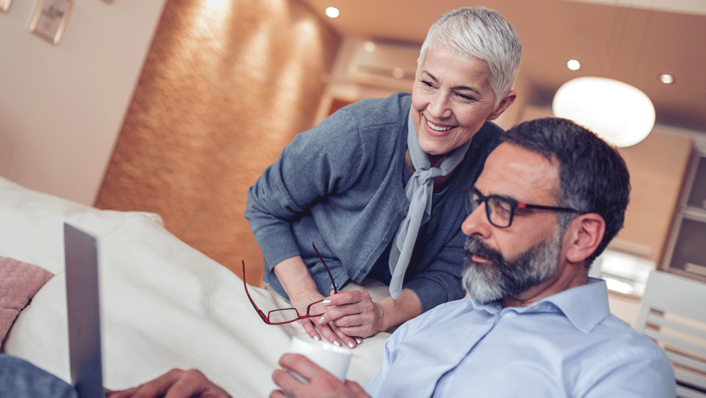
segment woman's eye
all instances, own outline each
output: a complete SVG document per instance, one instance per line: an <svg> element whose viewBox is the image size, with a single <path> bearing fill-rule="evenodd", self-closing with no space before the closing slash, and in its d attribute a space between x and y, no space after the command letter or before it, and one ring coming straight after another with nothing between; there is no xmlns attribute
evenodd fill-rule
<svg viewBox="0 0 706 398"><path fill-rule="evenodd" d="M461 100L468 102L473 102L477 100L474 97L462 94L457 94L457 96L461 98Z"/></svg>

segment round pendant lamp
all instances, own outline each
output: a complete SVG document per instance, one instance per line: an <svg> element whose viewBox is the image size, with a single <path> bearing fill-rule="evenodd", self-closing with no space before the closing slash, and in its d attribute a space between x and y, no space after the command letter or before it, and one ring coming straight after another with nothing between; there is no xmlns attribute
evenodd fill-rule
<svg viewBox="0 0 706 398"><path fill-rule="evenodd" d="M636 144L644 139L652 130L655 120L655 109L649 97L635 87L613 79L594 77L578 77L567 82L559 88L554 97L552 107L555 116L570 119L592 131L608 142L619 147L626 147Z"/></svg>

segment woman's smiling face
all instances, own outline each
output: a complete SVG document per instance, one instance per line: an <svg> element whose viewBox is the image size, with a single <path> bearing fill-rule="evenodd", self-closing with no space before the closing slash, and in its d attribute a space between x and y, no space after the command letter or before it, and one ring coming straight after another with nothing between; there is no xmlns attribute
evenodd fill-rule
<svg viewBox="0 0 706 398"><path fill-rule="evenodd" d="M443 156L465 143L475 135L486 120L496 119L516 98L513 90L495 107L495 95L491 89L489 81L491 73L485 61L474 58L462 57L441 47L429 51L416 73L412 94L412 108L414 125L422 149L430 155Z"/></svg>

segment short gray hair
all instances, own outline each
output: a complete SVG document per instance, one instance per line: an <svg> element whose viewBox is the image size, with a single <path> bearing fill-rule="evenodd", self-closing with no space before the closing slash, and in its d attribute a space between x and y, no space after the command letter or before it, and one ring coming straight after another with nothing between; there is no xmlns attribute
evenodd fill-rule
<svg viewBox="0 0 706 398"><path fill-rule="evenodd" d="M593 213L599 214L605 222L605 230L602 240L595 251L584 261L587 267L602 253L624 224L625 212L629 202L630 184L630 176L626 163L618 151L592 132L567 119L555 118L544 118L520 123L500 135L499 142L512 144L543 155L547 159L557 158L559 165L559 190L557 200L559 206L574 208L582 214ZM575 212L557 216L560 227L565 228L573 218L577 217Z"/></svg>
<svg viewBox="0 0 706 398"><path fill-rule="evenodd" d="M520 40L513 26L503 17L495 11L484 7L463 7L444 14L432 25L422 46L419 59L419 65L423 64L426 55L429 50L439 46L456 53L460 56L477 58L486 62L491 72L490 86L496 96L495 107L509 93L515 80L520 63L522 50Z"/></svg>

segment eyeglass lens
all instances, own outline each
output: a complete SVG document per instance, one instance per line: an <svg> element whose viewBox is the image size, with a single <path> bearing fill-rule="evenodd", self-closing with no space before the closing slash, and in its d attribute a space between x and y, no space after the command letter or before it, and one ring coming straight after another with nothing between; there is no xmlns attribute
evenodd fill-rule
<svg viewBox="0 0 706 398"><path fill-rule="evenodd" d="M512 221L514 211L514 207L511 202L497 196L486 197L480 194L477 190L473 189L470 193L473 210L482 203L485 202L487 216L490 223L500 228L505 228L509 226Z"/></svg>

